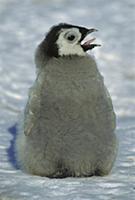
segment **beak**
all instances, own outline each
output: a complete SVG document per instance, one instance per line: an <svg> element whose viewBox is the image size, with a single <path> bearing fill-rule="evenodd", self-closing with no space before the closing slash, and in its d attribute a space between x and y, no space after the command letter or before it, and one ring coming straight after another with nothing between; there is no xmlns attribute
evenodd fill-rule
<svg viewBox="0 0 135 200"><path fill-rule="evenodd" d="M97 32L98 30L94 28L92 28L87 31L87 35L93 32Z"/></svg>
<svg viewBox="0 0 135 200"><path fill-rule="evenodd" d="M97 40L95 39L97 38L93 38L86 41L84 41L87 35L91 34L89 33L97 32L98 30L94 28L89 29L83 28L84 29L79 31L82 33L81 41L80 39L81 46L85 52L94 48L95 47L102 46L99 44L93 44L93 41Z"/></svg>

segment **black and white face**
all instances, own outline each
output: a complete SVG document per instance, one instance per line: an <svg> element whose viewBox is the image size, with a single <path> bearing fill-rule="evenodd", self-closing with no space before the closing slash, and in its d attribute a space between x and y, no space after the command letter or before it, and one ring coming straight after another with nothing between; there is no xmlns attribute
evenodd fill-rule
<svg viewBox="0 0 135 200"><path fill-rule="evenodd" d="M93 32L98 30L94 29L88 29L84 27L81 27L68 24L59 24L59 25L52 27L52 28L46 37L46 39L45 39L47 51L46 51L49 56L54 57L66 56L73 55L84 56L86 55L86 51L92 49L97 46L101 46L99 45L91 43L96 39L94 38L92 38L86 41L84 41L87 35Z"/></svg>
<svg viewBox="0 0 135 200"><path fill-rule="evenodd" d="M57 40L56 43L58 47L58 54L61 56L73 55L84 56L85 54L85 53L81 45L80 46L80 42L82 35L79 30L78 28L70 28L68 29L61 29Z"/></svg>

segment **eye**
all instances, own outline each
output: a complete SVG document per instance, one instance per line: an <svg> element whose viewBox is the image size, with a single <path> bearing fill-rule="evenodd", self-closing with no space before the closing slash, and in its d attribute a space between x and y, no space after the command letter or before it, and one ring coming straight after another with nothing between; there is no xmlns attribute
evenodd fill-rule
<svg viewBox="0 0 135 200"><path fill-rule="evenodd" d="M67 38L69 41L73 41L75 39L75 35L71 34L70 35L69 34Z"/></svg>
<svg viewBox="0 0 135 200"><path fill-rule="evenodd" d="M70 42L75 42L78 38L78 37L77 33L72 31L73 32L69 31L71 32L67 32L64 37Z"/></svg>

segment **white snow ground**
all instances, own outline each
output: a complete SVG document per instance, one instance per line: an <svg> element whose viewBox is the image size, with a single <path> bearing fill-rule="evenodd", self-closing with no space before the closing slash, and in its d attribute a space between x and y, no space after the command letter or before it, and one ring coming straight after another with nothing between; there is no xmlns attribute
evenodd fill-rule
<svg viewBox="0 0 135 200"><path fill-rule="evenodd" d="M135 22L135 0L82 0L25 0L21 1L17 0L0 0L0 200L43 200L129 200L135 200L135 105ZM27 92L35 77L35 71L33 55L37 43L43 39L45 33L51 25L55 24L62 21L80 25L98 28L100 31L96 34L102 44L102 48L95 49L94 52L98 61L100 70L105 78L105 82L111 94L117 118L117 128L116 132L119 139L119 153L114 167L111 174L105 177L77 178L55 179L49 179L44 177L32 176L24 173L20 170L16 169L16 165L13 152L16 131L14 126L18 121L18 115L21 109L23 109L27 98Z"/></svg>

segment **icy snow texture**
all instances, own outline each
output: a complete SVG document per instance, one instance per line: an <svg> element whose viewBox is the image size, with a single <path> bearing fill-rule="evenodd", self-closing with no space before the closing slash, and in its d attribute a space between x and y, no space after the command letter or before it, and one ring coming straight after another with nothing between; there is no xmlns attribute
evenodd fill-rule
<svg viewBox="0 0 135 200"><path fill-rule="evenodd" d="M86 0L49 0L25 0L21 1L15 0L0 0L0 200L25 200L29 199L40 200L42 199L47 200L51 199L60 200L113 200L117 199L126 200L130 200L135 199L135 65L134 55L135 53L135 0L96 0L92 1ZM99 42L103 44L101 48L95 49L94 53L98 62L100 70L105 78L105 82L111 94L117 118L117 128L116 132L119 139L119 153L115 165L111 174L105 177L79 178L53 179L28 175L15 168L16 164L14 160L13 150L16 130L15 125L18 120L18 115L21 109L23 109L26 102L28 89L35 78L35 71L33 55L37 45L43 38L45 33L51 25L55 24L62 21L96 28L101 31L93 35L99 37Z"/></svg>

